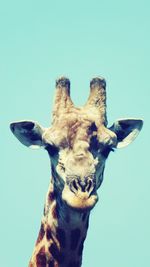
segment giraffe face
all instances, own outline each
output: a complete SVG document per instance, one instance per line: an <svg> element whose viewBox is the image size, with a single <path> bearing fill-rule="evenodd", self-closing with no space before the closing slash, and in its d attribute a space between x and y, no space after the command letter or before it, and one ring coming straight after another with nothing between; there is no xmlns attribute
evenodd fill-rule
<svg viewBox="0 0 150 267"><path fill-rule="evenodd" d="M76 125L78 125L74 131L74 119L68 117L68 120L63 119L66 123L60 127L60 123L52 131L49 129L44 133L43 138L46 148L49 153L51 159L52 169L52 175L54 179L55 187L64 202L65 201L72 208L80 210L89 209L93 208L97 201L98 200L97 191L101 184L103 179L103 174L105 165L105 161L108 155L112 148L110 144L112 140L112 136L110 135L110 131L108 130L106 139L106 134L101 137L101 144L98 140L98 133L97 128L94 122L89 120L84 120L80 115L80 121L76 119ZM66 129L62 134L61 135L62 129Z"/></svg>

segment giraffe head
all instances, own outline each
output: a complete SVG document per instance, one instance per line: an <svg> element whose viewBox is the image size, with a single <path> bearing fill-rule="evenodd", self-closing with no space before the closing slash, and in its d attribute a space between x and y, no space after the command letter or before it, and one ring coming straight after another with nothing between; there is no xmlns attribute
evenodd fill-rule
<svg viewBox="0 0 150 267"><path fill-rule="evenodd" d="M131 143L136 137L142 128L143 122L141 119L121 119L115 122L111 127L107 128L106 107L106 83L104 79L99 77L94 78L90 84L90 95L85 105L80 108L75 107L70 97L70 81L66 78L62 77L56 81L56 93L54 105L52 126L48 128L44 128L34 121L23 121L11 123L10 127L14 135L18 138L20 142L29 147L34 148L43 147L47 150L51 160L52 172L54 188L62 202L66 204L70 207L81 211L92 209L98 200L97 191L102 182L105 162L110 152L114 149L124 147Z"/></svg>

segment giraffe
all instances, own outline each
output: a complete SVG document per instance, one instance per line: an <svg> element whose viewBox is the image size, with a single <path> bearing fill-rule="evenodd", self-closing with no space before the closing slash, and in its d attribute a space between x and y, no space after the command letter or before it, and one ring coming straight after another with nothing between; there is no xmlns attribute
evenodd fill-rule
<svg viewBox="0 0 150 267"><path fill-rule="evenodd" d="M39 234L28 267L80 267L82 263L82 258L84 243L88 229L90 212L98 200L97 190L101 185L103 178L105 162L110 152L115 149L124 147L130 144L136 137L142 128L143 120L131 118L117 120L111 127L107 128L106 103L106 82L104 78L100 77L93 78L90 83L90 92L89 97L85 105L81 107L75 107L70 96L70 82L68 78L60 77L56 82L56 92L54 104L52 125L46 129L34 121L24 121L14 122L10 124L11 130L20 142L26 146L32 148L38 148L43 147L48 153L51 163L51 176L50 183L45 203Z"/></svg>

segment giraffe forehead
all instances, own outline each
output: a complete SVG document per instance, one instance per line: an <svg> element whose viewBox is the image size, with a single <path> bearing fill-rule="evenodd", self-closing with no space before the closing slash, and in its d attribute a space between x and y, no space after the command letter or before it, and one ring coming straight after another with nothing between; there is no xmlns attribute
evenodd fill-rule
<svg viewBox="0 0 150 267"><path fill-rule="evenodd" d="M62 131L62 126L66 127L69 131L70 129L70 136L72 132L76 132L80 131L81 127L86 131L95 120L91 117L85 112L84 113L80 112L81 113L76 113L62 114L62 116L60 116L54 125L54 127L58 129L60 128Z"/></svg>
<svg viewBox="0 0 150 267"><path fill-rule="evenodd" d="M65 148L68 147L73 148L74 144L75 144L79 141L78 140L86 141L88 144L90 141L90 139L93 132L97 130L97 128L93 119L89 117L86 113L71 113L67 114L63 114L53 123L52 127L47 129L45 133L43 135L43 140L51 144L52 143L59 147ZM96 126L92 129L92 125Z"/></svg>
<svg viewBox="0 0 150 267"><path fill-rule="evenodd" d="M53 120L54 125L61 122L62 121L64 123L73 123L73 125L76 121L81 122L89 121L90 122L94 122L98 120L99 120L99 116L98 116L97 112L95 112L83 107L79 107L81 108L74 108L71 110L67 110L61 114L59 114L59 116L55 118L54 122Z"/></svg>
<svg viewBox="0 0 150 267"><path fill-rule="evenodd" d="M46 143L53 144L57 147L61 149L68 148L76 150L80 150L80 151L85 149L85 147L84 143L85 143L89 144L85 146L88 146L94 143L99 142L104 145L107 144L111 144L113 140L115 135L115 139L116 141L116 136L113 132L106 128L105 126L101 125L99 116L93 112L89 114L89 110L84 109L80 108L76 108L72 111L66 112L62 112L59 117L55 117L51 127L46 130L43 135L43 141ZM95 142L91 142L91 138L94 137ZM81 146L81 142L82 140L82 144Z"/></svg>

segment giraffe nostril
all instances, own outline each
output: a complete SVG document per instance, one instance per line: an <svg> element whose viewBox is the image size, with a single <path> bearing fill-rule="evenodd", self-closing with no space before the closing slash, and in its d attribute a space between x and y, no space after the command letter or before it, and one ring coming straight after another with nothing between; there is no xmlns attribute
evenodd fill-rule
<svg viewBox="0 0 150 267"><path fill-rule="evenodd" d="M86 190L89 192L93 186L93 184L91 180L89 180L87 184L87 186Z"/></svg>
<svg viewBox="0 0 150 267"><path fill-rule="evenodd" d="M78 190L78 189L77 185L76 180L73 180L72 184L75 189Z"/></svg>
<svg viewBox="0 0 150 267"><path fill-rule="evenodd" d="M70 184L70 190L74 193L76 193L78 191L78 187L76 179L74 179Z"/></svg>

